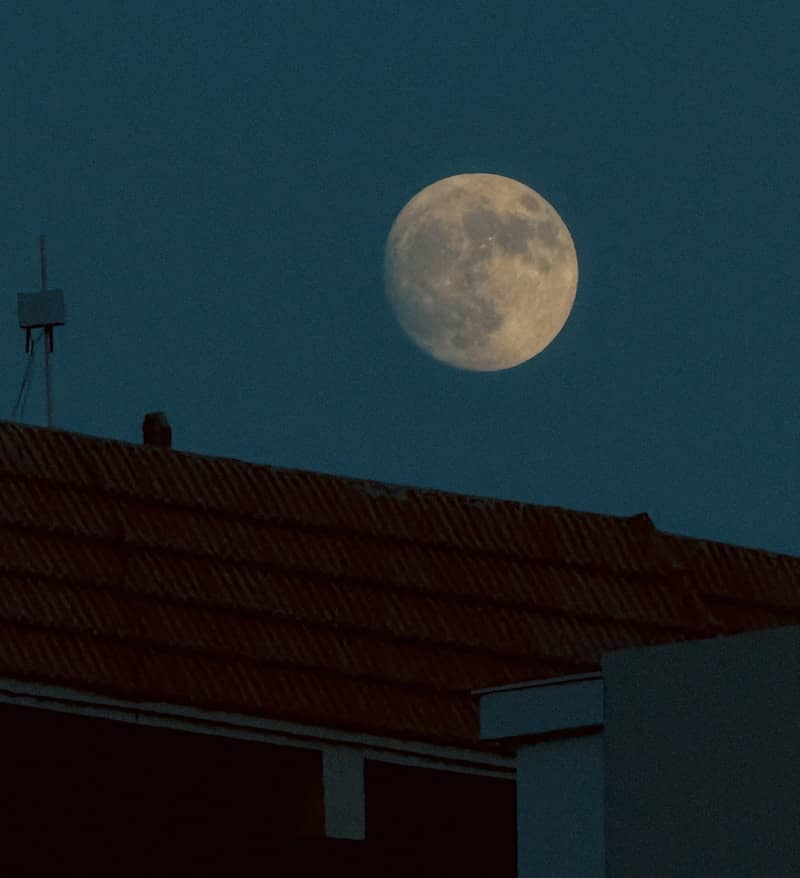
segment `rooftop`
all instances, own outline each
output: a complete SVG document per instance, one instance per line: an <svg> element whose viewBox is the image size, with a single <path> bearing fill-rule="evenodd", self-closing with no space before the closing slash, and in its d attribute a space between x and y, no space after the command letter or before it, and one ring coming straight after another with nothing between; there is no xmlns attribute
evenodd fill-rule
<svg viewBox="0 0 800 878"><path fill-rule="evenodd" d="M69 686L111 696L229 711L451 745L500 750L503 745L480 741L476 689L599 670L602 653L618 648L693 639L800 623L800 558L664 533L644 514L622 518L278 468L0 421L0 677Z"/></svg>

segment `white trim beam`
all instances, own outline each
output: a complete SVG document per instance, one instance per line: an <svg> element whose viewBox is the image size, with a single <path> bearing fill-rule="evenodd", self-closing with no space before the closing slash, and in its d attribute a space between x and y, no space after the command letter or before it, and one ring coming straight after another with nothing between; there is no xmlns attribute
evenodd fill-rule
<svg viewBox="0 0 800 878"><path fill-rule="evenodd" d="M365 840L365 804L364 761L363 754L356 748L340 746L326 748L323 753L324 824L326 837L356 840Z"/></svg>
<svg viewBox="0 0 800 878"><path fill-rule="evenodd" d="M5 678L0 678L0 703L43 709L192 732L324 751L332 747L348 745L358 747L363 757L383 762L486 776L514 779L516 772L516 758L460 747L452 748L421 741L399 739L248 715L186 707L168 703L131 701L76 689Z"/></svg>
<svg viewBox="0 0 800 878"><path fill-rule="evenodd" d="M476 693L480 698L480 726L482 739L528 739L560 733L575 734L581 731L594 731L603 726L604 706L603 680L600 674L561 677L493 689L483 689Z"/></svg>

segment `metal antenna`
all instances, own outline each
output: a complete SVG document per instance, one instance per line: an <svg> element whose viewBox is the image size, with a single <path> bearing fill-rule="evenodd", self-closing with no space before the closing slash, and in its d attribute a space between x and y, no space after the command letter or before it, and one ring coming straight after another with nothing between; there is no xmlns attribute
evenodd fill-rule
<svg viewBox="0 0 800 878"><path fill-rule="evenodd" d="M44 348L47 413L47 426L52 427L53 421L52 378L50 356L54 348L53 327L65 324L64 298L62 289L48 290L47 285L46 250L45 236L41 234L40 239L41 291L37 293L18 293L18 310L19 326L26 331L26 352L33 351L31 340L31 329L42 327L45 341Z"/></svg>
<svg viewBox="0 0 800 878"><path fill-rule="evenodd" d="M40 253L41 275L41 291L45 292L47 289L46 254L45 235L40 235Z"/></svg>

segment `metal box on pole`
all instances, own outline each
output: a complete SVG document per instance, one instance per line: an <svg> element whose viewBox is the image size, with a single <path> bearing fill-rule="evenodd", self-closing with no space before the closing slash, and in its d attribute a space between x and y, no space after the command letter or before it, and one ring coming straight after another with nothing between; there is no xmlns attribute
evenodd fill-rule
<svg viewBox="0 0 800 878"><path fill-rule="evenodd" d="M19 327L23 329L30 329L51 326L61 326L65 324L65 310L63 289L52 289L36 292L22 292L17 294Z"/></svg>

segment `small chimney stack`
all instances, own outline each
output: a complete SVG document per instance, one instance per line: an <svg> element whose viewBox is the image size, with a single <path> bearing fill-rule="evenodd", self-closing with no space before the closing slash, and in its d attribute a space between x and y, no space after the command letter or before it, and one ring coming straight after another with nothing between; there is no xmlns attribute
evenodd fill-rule
<svg viewBox="0 0 800 878"><path fill-rule="evenodd" d="M172 431L170 425L164 412L152 412L145 415L142 426L143 444L157 446L165 448L171 448L172 444Z"/></svg>

